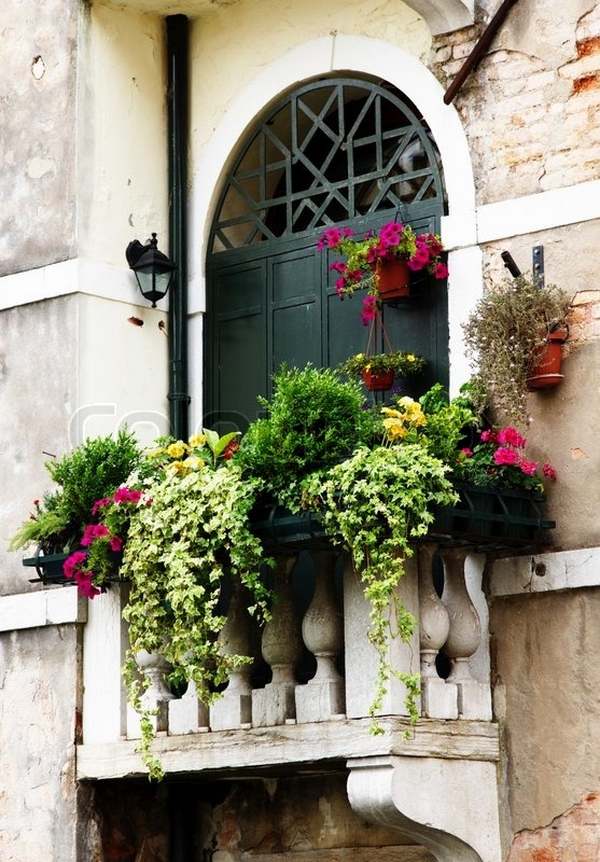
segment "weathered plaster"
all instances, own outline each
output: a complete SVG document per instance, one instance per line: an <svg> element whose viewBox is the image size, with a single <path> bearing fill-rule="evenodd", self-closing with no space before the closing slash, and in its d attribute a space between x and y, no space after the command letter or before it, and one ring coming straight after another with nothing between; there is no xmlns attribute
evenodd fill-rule
<svg viewBox="0 0 600 862"><path fill-rule="evenodd" d="M76 862L76 795L74 743L76 732L79 652L77 625L41 628L0 635L0 858L5 862L32 862L44 859L66 862Z"/></svg>
<svg viewBox="0 0 600 862"><path fill-rule="evenodd" d="M71 257L75 246L75 141L77 36L79 1L75 0L24 0L18 3L0 4L0 39L4 48L2 55L2 92L0 104L0 275L43 265Z"/></svg>
<svg viewBox="0 0 600 862"><path fill-rule="evenodd" d="M126 244L135 237L144 243L153 230L158 233L160 249L168 253L167 218L168 212L167 169L165 25L162 16L93 3L87 16L82 40L85 59L80 72L78 229L80 255L123 267Z"/></svg>
<svg viewBox="0 0 600 862"><path fill-rule="evenodd" d="M18 527L32 509L32 502L50 488L51 482L43 465L48 456L42 453L60 454L69 447L69 420L77 405L78 393L77 369L78 365L77 331L78 327L78 301L75 295L0 312L0 468L1 486L0 509L0 593L22 592L33 588L28 582L32 572L21 567L21 554L8 552L7 543Z"/></svg>
<svg viewBox="0 0 600 862"><path fill-rule="evenodd" d="M50 489L51 483L43 465L49 454L61 455L86 437L114 432L122 422L132 426L144 444L167 431L167 337L157 324L166 322L164 312L80 294L21 306L0 312L0 475L2 479L2 495L0 499L0 592L5 594L26 591L32 588L28 581L32 574L21 566L21 553L8 552L6 544L33 507L32 502ZM143 321L143 326L132 325L130 316Z"/></svg>
<svg viewBox="0 0 600 862"><path fill-rule="evenodd" d="M500 256L502 249L508 249L523 271L530 270L532 246L544 244L546 281L562 287L573 295L577 303L570 315L570 341L563 367L565 379L555 390L530 395L528 403L530 422L526 430L532 458L552 463L558 471L559 481L549 488L549 514L558 522L552 538L557 547L567 549L600 545L600 526L597 515L600 504L600 486L589 479L600 474L600 451L597 444L597 428L600 421L600 406L595 396L595 386L600 377L600 295L588 290L597 283L597 251L600 222L593 221L488 244L484 247L484 272L487 278L495 282L508 276Z"/></svg>
<svg viewBox="0 0 600 862"><path fill-rule="evenodd" d="M501 724L507 760L505 766L509 812L508 834L547 825L573 805L587 792L598 788L597 738L600 732L600 669L594 657L600 649L600 630L596 623L600 608L600 592L596 589L583 589L575 591L494 600L491 609L491 624L495 679L494 695L496 714ZM561 862L570 857L560 857Z"/></svg>

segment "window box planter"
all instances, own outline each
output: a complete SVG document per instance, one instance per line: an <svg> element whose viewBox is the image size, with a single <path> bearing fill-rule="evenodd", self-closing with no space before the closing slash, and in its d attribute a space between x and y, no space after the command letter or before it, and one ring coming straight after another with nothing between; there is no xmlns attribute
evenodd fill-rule
<svg viewBox="0 0 600 862"><path fill-rule="evenodd" d="M501 551L536 546L544 543L544 535L555 526L555 522L546 519L544 513L545 501L543 497L516 491L490 489L465 485L456 485L461 500L454 507L439 509L435 514L435 520L428 534L429 540L449 545L467 545L483 551ZM328 540L319 518L315 513L304 513L296 516L280 506L265 507L254 519L254 532L264 542L268 552L275 553L280 549L291 552L304 549L316 550L328 545Z"/></svg>
<svg viewBox="0 0 600 862"><path fill-rule="evenodd" d="M40 581L45 585L72 585L73 581L65 578L63 571L63 565L69 554L42 554L39 552L33 557L23 559L23 566L34 569L38 577L30 580L31 584Z"/></svg>
<svg viewBox="0 0 600 862"><path fill-rule="evenodd" d="M65 577L63 569L63 564L70 554L43 554L38 551L35 556L23 559L22 564L27 568L31 568L35 570L37 577L30 579L30 583L36 583L40 582L47 586L73 586L75 581ZM109 580L111 583L123 581L117 574Z"/></svg>

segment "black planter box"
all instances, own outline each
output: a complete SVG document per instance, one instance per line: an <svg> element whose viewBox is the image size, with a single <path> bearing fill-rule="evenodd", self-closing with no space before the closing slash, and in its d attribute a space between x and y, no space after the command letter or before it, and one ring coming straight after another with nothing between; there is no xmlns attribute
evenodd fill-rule
<svg viewBox="0 0 600 862"><path fill-rule="evenodd" d="M486 552L498 552L538 547L548 543L548 531L555 527L555 522L546 519L544 513L545 500L542 496L516 491L490 489L466 485L455 485L460 498L456 506L440 508L435 511L435 519L426 538L444 545L467 546ZM277 547L290 551L306 549L315 550L327 546L328 540L319 517L314 513L293 514L277 505L259 511L253 520L254 532L264 543L268 551L277 553Z"/></svg>
<svg viewBox="0 0 600 862"><path fill-rule="evenodd" d="M73 585L74 581L68 579L64 576L63 569L64 561L68 558L69 554L53 554L45 555L39 554L30 558L26 558L22 561L24 566L34 568L38 577L31 580L32 583L40 581L46 585Z"/></svg>

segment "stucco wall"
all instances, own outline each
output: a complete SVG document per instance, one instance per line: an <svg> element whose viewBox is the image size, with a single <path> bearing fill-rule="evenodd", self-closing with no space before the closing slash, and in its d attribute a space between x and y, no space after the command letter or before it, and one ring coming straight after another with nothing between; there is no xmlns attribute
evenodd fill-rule
<svg viewBox="0 0 600 862"><path fill-rule="evenodd" d="M558 483L549 486L549 513L558 523L552 539L559 549L600 545L600 523L596 513L600 510L600 485L595 479L600 473L600 452L597 442L597 429L600 422L600 405L596 396L600 370L600 291L597 274L597 252L600 222L592 221L487 244L484 248L484 270L487 281L495 283L509 277L501 258L501 250L508 249L523 271L531 270L533 246L544 245L546 281L564 288L572 296L574 304L569 318L570 336L563 368L565 379L555 390L531 394L528 401L529 425L525 427L532 458L555 465L558 473Z"/></svg>
<svg viewBox="0 0 600 862"><path fill-rule="evenodd" d="M79 153L79 208L78 213L79 251L82 256L125 267L125 245L135 237L143 243L154 230L158 235L160 249L168 253L167 218L168 213L166 111L166 66L163 17L94 2L89 8L82 37L82 53L85 57L80 70Z"/></svg>
<svg viewBox="0 0 600 862"><path fill-rule="evenodd" d="M77 405L78 395L78 301L75 295L54 300L26 305L0 312L0 594L23 592L33 588L28 582L32 570L26 570L20 565L21 554L8 552L7 543L17 528L33 508L32 502L50 488L50 479L43 465L48 457L44 452L58 455L69 449L69 421Z"/></svg>
<svg viewBox="0 0 600 862"><path fill-rule="evenodd" d="M597 741L600 731L600 669L595 658L600 648L600 631L597 621L600 610L600 591L587 589L561 593L495 600L491 610L491 624L495 677L494 699L496 714L501 723L506 759L504 773L507 795L505 809L507 835L546 827L574 806L581 805L587 810L587 818L573 817L546 830L546 840L541 842L539 856L535 855L535 841L529 835L519 836L512 860L555 862L574 860L585 862L596 858L600 833L597 798L587 799L587 795L600 789L600 774ZM585 840L585 847L575 854L579 840ZM529 843L528 855L522 845Z"/></svg>
<svg viewBox="0 0 600 862"><path fill-rule="evenodd" d="M22 0L18 3L3 3L0 7L0 38L3 45L0 115L0 276L65 259L73 255L75 244L75 174L77 37L79 0Z"/></svg>
<svg viewBox="0 0 600 862"><path fill-rule="evenodd" d="M0 475L2 483L0 494L0 594L22 592L40 587L27 583L32 574L21 566L22 552L8 552L7 544L19 525L33 509L33 499L40 499L52 485L44 466L49 454L59 456L87 437L113 433L123 422L131 426L144 445L168 428L167 379L167 337L158 322L165 324L165 314L160 311L75 293L70 296L22 306L0 312ZM143 322L142 326L131 324L131 316Z"/></svg>
<svg viewBox="0 0 600 862"><path fill-rule="evenodd" d="M0 635L0 857L3 862L35 862L46 859L50 862L76 862L76 796L74 742L76 732L79 649L77 626L60 626L34 629Z"/></svg>

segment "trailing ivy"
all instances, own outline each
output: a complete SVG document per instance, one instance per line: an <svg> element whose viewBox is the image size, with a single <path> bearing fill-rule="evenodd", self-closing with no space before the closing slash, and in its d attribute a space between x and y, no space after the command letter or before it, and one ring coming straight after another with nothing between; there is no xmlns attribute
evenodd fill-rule
<svg viewBox="0 0 600 862"><path fill-rule="evenodd" d="M324 472L313 474L304 482L305 504L321 511L326 530L332 541L350 550L354 567L362 580L365 596L371 605L369 638L379 655L379 667L370 714L373 718L380 712L391 674L395 674L406 685L408 713L414 724L418 717L416 699L419 692L419 675L400 673L392 668L387 657L389 640L398 634L405 643L409 641L415 629L416 620L397 600L396 588L405 572L405 560L412 556L414 540L425 536L434 517L432 511L435 506L452 505L458 499L446 475L450 469L418 443L395 446L358 449L351 458ZM375 722L373 732L381 732L380 726ZM392 621L391 608L394 612L395 629Z"/></svg>
<svg viewBox="0 0 600 862"><path fill-rule="evenodd" d="M139 506L132 515L120 574L131 582L130 596L123 615L129 625L130 648L127 654L124 673L131 703L141 714L142 741L140 750L152 778L162 778L161 764L150 754L150 743L153 735L151 713L143 709L141 696L150 683L136 663L135 654L141 651L161 653L179 677L195 682L200 700L209 704L214 698L216 688L226 682L231 671L250 660L247 656L226 655L216 639L225 621L217 609L223 578L227 575L240 580L252 597L252 613L265 616L268 594L260 575L260 568L265 562L261 543L250 531L249 518L259 486L256 480L242 479L239 466L230 463L213 470L205 465L184 475L172 472L150 484L146 492L152 504Z"/></svg>

